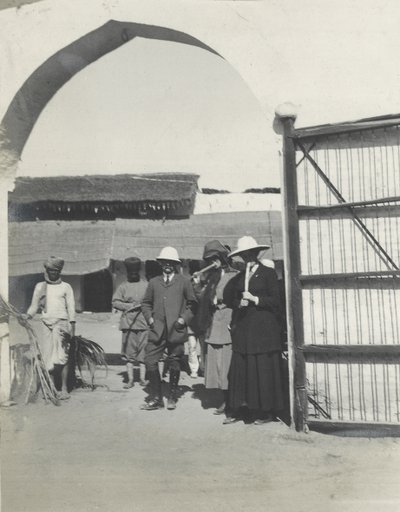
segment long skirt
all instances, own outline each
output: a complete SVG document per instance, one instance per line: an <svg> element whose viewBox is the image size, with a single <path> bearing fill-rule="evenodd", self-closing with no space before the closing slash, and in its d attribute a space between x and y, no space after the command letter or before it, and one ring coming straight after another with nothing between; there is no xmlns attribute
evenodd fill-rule
<svg viewBox="0 0 400 512"><path fill-rule="evenodd" d="M284 405L281 376L281 367L280 352L257 354L243 354L233 351L231 365L228 378L229 382L228 400L229 408L233 411L237 410L241 407L246 407L251 410L267 412L277 412L282 410Z"/></svg>
<svg viewBox="0 0 400 512"><path fill-rule="evenodd" d="M207 343L205 348L207 348L205 366L205 387L209 389L217 389L228 390L228 374L231 362L232 354L232 348L231 344L218 345Z"/></svg>

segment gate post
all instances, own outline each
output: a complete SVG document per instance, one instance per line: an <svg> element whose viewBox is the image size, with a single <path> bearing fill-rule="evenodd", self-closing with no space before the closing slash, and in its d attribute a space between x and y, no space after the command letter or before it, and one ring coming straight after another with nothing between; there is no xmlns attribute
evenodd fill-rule
<svg viewBox="0 0 400 512"><path fill-rule="evenodd" d="M6 140L3 132L0 128L0 294L3 299L8 300L8 192L13 190L17 163L17 156L11 151L4 148ZM10 399L11 385L13 376L12 373L13 370L9 338L9 327L7 315L0 311L0 403L4 405L8 404Z"/></svg>
<svg viewBox="0 0 400 512"><path fill-rule="evenodd" d="M289 363L290 395L290 404L291 420L297 431L307 431L307 410L308 406L305 362L302 350L304 343L302 291L300 280L301 269L300 252L299 221L297 211L298 199L297 188L296 151L294 139L294 123L297 116L294 107L289 104L278 106L275 112L283 129L283 217L284 225L283 234L284 246L285 280Z"/></svg>

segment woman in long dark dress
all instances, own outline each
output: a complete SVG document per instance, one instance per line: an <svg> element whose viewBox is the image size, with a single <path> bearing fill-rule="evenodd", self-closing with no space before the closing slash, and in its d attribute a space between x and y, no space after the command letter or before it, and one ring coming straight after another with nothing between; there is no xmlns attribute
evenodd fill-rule
<svg viewBox="0 0 400 512"><path fill-rule="evenodd" d="M260 251L269 248L265 245L260 245L249 235L238 240L238 248L228 256L240 256L246 265L245 269L228 282L224 291L224 303L233 310L231 326L232 346L232 359L229 373L227 417L223 420L225 424L233 423L239 419L246 419L258 425L272 420L283 407L283 398L281 376L282 329L280 320L281 304L277 276L274 269L265 267L257 259Z"/></svg>

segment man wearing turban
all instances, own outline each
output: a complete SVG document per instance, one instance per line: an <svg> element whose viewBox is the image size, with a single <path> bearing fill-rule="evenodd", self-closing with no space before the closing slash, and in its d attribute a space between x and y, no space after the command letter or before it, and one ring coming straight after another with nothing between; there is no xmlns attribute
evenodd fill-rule
<svg viewBox="0 0 400 512"><path fill-rule="evenodd" d="M69 341L70 337L75 335L75 302L72 288L69 284L62 281L60 276L64 265L64 260L58 257L50 256L44 264L44 281L38 283L35 287L31 304L27 312L27 318L31 319L36 313L41 312L43 327L43 333L41 346L44 363L53 376L56 371L61 371L61 388L60 399L66 399L70 397L67 387L68 369Z"/></svg>

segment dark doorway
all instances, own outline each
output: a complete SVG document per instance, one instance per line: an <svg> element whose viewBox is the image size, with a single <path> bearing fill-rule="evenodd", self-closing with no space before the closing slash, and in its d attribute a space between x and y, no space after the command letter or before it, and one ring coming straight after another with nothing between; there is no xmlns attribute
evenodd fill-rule
<svg viewBox="0 0 400 512"><path fill-rule="evenodd" d="M83 280L84 296L84 308L86 311L97 312L110 312L112 299L113 289L112 277L109 271L107 269L85 275Z"/></svg>

